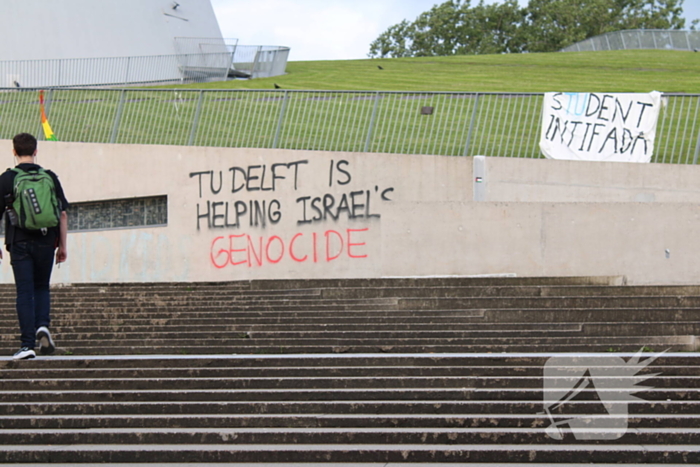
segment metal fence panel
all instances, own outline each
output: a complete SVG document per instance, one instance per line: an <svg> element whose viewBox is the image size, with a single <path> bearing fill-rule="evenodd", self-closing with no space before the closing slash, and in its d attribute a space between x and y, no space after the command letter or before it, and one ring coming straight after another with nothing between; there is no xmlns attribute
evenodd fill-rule
<svg viewBox="0 0 700 467"><path fill-rule="evenodd" d="M561 50L563 52L598 51L609 50L620 50L643 49L685 50L689 51L700 49L700 31L666 30L636 30L624 30L611 32L596 36L571 45Z"/></svg>
<svg viewBox="0 0 700 467"><path fill-rule="evenodd" d="M245 46L221 43L206 43L204 39L176 42L180 50L192 52L171 55L42 60L0 61L0 86L12 88L102 86L113 85L179 82L203 82L215 80L226 80L230 73L240 77L270 77L284 74L290 49L286 47Z"/></svg>
<svg viewBox="0 0 700 467"><path fill-rule="evenodd" d="M222 147L278 148L284 149L470 156L476 155L542 158L539 147L543 99L543 93L495 93L290 91L286 90L253 91L231 90L52 89L45 92L47 115L58 140L99 143L191 145ZM658 122L653 162L696 164L700 155L700 95L664 94ZM0 138L8 139L23 131L41 135L38 89L6 89L0 91Z"/></svg>
<svg viewBox="0 0 700 467"><path fill-rule="evenodd" d="M211 79L225 79L229 71L231 56L227 53L211 53L205 54L129 57L70 59L12 61L0 61L0 85L12 87L69 87L95 85L117 85L133 83L154 83L180 81L193 82Z"/></svg>

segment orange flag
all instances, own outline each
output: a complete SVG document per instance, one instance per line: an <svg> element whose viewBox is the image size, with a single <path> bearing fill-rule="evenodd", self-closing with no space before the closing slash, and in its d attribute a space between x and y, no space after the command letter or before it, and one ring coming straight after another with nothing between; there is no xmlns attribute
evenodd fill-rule
<svg viewBox="0 0 700 467"><path fill-rule="evenodd" d="M39 91L39 96L41 116L41 122L45 136L45 140L50 141L57 141L57 139L51 128L46 116L45 112L44 101L44 90Z"/></svg>

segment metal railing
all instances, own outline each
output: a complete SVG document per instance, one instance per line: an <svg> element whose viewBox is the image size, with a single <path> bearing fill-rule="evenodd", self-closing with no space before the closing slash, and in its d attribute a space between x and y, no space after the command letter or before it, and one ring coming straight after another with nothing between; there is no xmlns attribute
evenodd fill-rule
<svg viewBox="0 0 700 467"><path fill-rule="evenodd" d="M39 60L11 61L0 61L0 86L13 88L100 86L112 86L132 84L177 83L187 83L224 80L231 76L251 78L268 77L284 74L290 49L285 47L245 46L222 43L218 44L208 43L199 43L199 51L171 55L127 57ZM196 50L186 43L181 49Z"/></svg>
<svg viewBox="0 0 700 467"><path fill-rule="evenodd" d="M468 156L477 155L539 158L543 93L507 93L383 92L199 90L139 90L55 89L45 91L47 117L59 140L106 143L187 145L225 147L276 148L311 150ZM654 162L679 163L697 163L700 150L700 95L665 94L657 128ZM9 139L19 132L41 133L37 90L6 90L0 92L0 138Z"/></svg>
<svg viewBox="0 0 700 467"><path fill-rule="evenodd" d="M243 72L245 78L246 75L252 78L262 78L278 76L285 74L290 48L285 47L267 46L237 46L233 57L232 68L237 72Z"/></svg>
<svg viewBox="0 0 700 467"><path fill-rule="evenodd" d="M277 76L284 74L290 50L288 47L270 46L258 46L238 45L238 39L201 38L185 37L175 37L175 48L180 55L190 57L198 54L227 53L230 57L230 66L235 76L246 78L260 78Z"/></svg>
<svg viewBox="0 0 700 467"><path fill-rule="evenodd" d="M58 87L99 86L179 82L197 82L207 80L225 80L229 72L231 57L229 53L213 53L209 54L174 55L130 57L70 59L14 61L0 61L0 79L4 79L4 86L13 87Z"/></svg>
<svg viewBox="0 0 700 467"><path fill-rule="evenodd" d="M666 30L624 30L612 32L593 37L574 44L561 50L563 52L598 51L614 50L643 49L688 50L700 50L700 31Z"/></svg>

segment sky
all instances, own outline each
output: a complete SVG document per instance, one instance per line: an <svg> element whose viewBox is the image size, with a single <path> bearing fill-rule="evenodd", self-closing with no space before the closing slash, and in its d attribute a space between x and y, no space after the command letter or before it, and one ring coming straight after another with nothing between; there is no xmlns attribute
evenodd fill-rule
<svg viewBox="0 0 700 467"><path fill-rule="evenodd" d="M367 58L370 43L389 27L405 19L412 21L421 13L443 1L427 0L211 0L223 37L238 39L240 45L269 45L291 47L289 61L358 59ZM700 0L686 0L683 5L687 28L692 19L700 18ZM519 0L522 5L526 4L526 0Z"/></svg>

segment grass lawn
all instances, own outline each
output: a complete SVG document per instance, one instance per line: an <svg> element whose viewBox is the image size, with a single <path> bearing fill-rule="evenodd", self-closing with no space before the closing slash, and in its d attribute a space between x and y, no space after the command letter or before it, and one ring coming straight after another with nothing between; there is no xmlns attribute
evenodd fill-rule
<svg viewBox="0 0 700 467"><path fill-rule="evenodd" d="M271 78L185 85L174 87L196 89L273 89L275 82L284 89L297 90L364 90L397 91L508 92L539 92L562 91L591 92L648 92L654 90L670 93L700 93L700 53L658 50L630 50L622 51L492 55L327 61L288 62L286 75Z"/></svg>
<svg viewBox="0 0 700 467"><path fill-rule="evenodd" d="M541 157L538 145L543 91L593 92L658 92L700 94L700 53L655 50L414 58L404 59L303 62L289 62L287 75L270 78L151 88L50 90L47 94L47 113L58 140L71 141L301 149L360 152ZM690 96L667 97L659 123L654 161L692 163L697 153L700 97ZM8 90L0 100L0 137L10 137L20 131L39 131L36 90ZM274 82L283 88L275 91Z"/></svg>

